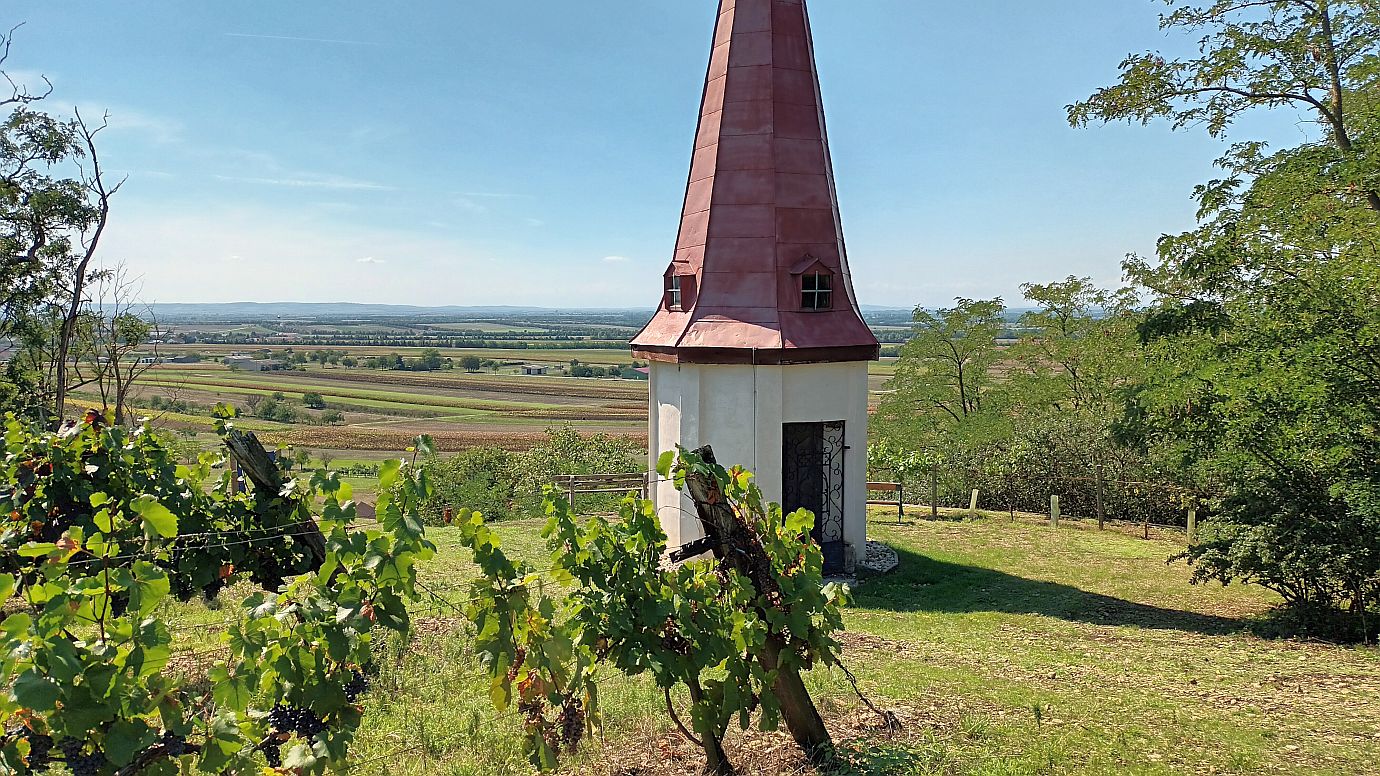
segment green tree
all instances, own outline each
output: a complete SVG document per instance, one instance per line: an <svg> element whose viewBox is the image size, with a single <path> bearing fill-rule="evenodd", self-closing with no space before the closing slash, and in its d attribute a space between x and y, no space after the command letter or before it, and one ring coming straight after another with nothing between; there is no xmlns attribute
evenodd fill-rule
<svg viewBox="0 0 1380 776"><path fill-rule="evenodd" d="M1148 292L1153 304L1140 329L1156 376L1137 389L1125 428L1145 447L1192 474L1219 496L1212 505L1215 513L1188 554L1198 579L1254 581L1278 591L1307 624L1355 634L1372 630L1380 603L1380 379L1380 306L1380 261L1374 236L1380 232L1380 157L1376 146L1380 123L1380 11L1374 3L1325 0L1177 3L1163 26L1187 28L1203 36L1200 58L1169 63L1153 55L1132 56L1124 65L1121 82L1070 108L1072 123L1169 117L1177 127L1202 124L1214 135L1225 135L1238 115L1251 108L1302 107L1315 118L1317 131L1298 146L1271 151L1259 142L1239 142L1218 162L1227 174L1196 189L1201 224L1195 230L1162 238L1156 261L1132 256L1125 264L1128 275Z"/></svg>
<svg viewBox="0 0 1380 776"><path fill-rule="evenodd" d="M1025 402L1040 402L1056 410L1088 411L1102 416L1120 412L1124 392L1141 379L1141 351L1137 330L1136 300L1129 290L1117 293L1098 288L1089 278L1070 277L1063 281L1047 284L1025 284L1022 288L1027 299L1038 306L1021 317L1021 328L1028 333L1012 351L1010 356L1024 368L1013 380L1020 388L1011 392Z"/></svg>
<svg viewBox="0 0 1380 776"><path fill-rule="evenodd" d="M303 405L308 408L317 410L326 409L327 405L325 399L320 393L310 392L304 394L302 400Z"/></svg>
<svg viewBox="0 0 1380 776"><path fill-rule="evenodd" d="M8 95L0 91L0 339L18 343L21 355L10 360L0 386L0 398L6 407L21 405L41 414L62 417L68 392L90 381L71 373L90 300L86 285L98 272L96 257L109 219L110 202L122 185L106 180L95 142L106 123L88 124L78 111L72 119L57 118L37 108L53 91L45 77L43 92L30 92L21 79L4 73L15 30L0 35L0 80L10 87Z"/></svg>
<svg viewBox="0 0 1380 776"><path fill-rule="evenodd" d="M1175 128L1204 126L1213 137L1222 137L1242 114L1256 108L1292 108L1312 114L1327 140L1309 146L1318 181L1330 183L1318 194L1380 212L1380 162L1374 153L1373 108L1376 72L1375 53L1380 36L1380 10L1371 0L1166 0L1172 11L1161 18L1161 28L1201 36L1198 57L1168 60L1153 52L1129 56L1121 63L1121 81L1068 108L1070 121L1079 127L1093 122L1170 120Z"/></svg>
<svg viewBox="0 0 1380 776"><path fill-rule="evenodd" d="M483 360L474 355L468 355L463 357L459 361L459 365L467 372L473 373L479 371L483 365Z"/></svg>
<svg viewBox="0 0 1380 776"><path fill-rule="evenodd" d="M918 307L914 310L915 337L902 348L895 375L889 382L878 414L883 435L909 449L924 447L960 426L974 424L990 406L990 392L994 386L992 368L1001 356L995 341L1003 326L1002 317L1005 309L1002 300L972 300L959 298L953 307L932 312Z"/></svg>

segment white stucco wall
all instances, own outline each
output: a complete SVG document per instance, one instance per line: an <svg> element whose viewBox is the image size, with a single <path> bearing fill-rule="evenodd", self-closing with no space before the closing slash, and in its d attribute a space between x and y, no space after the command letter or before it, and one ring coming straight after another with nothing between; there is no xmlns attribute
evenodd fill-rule
<svg viewBox="0 0 1380 776"><path fill-rule="evenodd" d="M787 423L844 421L845 429L844 535L849 568L866 543L866 476L868 364L864 362L776 366L670 364L652 362L650 370L650 407L649 448L653 468L660 454L679 445L692 449L711 444L720 463L726 466L741 464L754 472L766 498L779 502L782 490L782 425ZM702 537L690 500L664 481L653 490L658 511L673 548Z"/></svg>

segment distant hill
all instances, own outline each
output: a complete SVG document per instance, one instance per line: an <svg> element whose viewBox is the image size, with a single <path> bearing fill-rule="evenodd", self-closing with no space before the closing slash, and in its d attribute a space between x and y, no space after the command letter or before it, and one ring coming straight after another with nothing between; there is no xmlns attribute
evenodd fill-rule
<svg viewBox="0 0 1380 776"><path fill-rule="evenodd" d="M162 303L151 305L151 313L161 320L173 321L180 320L263 320L277 317L286 318L336 319L343 318L462 318L501 317L524 315L547 315L557 313L576 314L587 311L518 306L442 306L438 307L340 302L329 303L273 302L235 302L231 303Z"/></svg>
<svg viewBox="0 0 1380 776"><path fill-rule="evenodd" d="M235 302L231 303L161 303L150 306L152 315L163 322L210 321L260 321L276 318L298 319L401 318L424 319L460 319L505 318L521 316L573 316L615 313L644 313L650 318L651 309L639 307L621 308L552 308L502 305L488 306L421 306L341 302L325 303L279 302ZM909 313L909 308L863 305L863 311L880 313L895 312Z"/></svg>

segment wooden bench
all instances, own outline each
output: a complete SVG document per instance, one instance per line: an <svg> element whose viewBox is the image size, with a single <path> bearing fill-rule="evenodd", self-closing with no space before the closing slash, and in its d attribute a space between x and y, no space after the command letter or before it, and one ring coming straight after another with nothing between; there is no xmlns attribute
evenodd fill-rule
<svg viewBox="0 0 1380 776"><path fill-rule="evenodd" d="M895 506L898 511L898 521L904 518L904 487L902 483L890 482L870 482L865 486L870 497L874 493L895 493L894 499L876 500L869 498L867 504L872 505Z"/></svg>
<svg viewBox="0 0 1380 776"><path fill-rule="evenodd" d="M624 494L635 492L645 499L649 493L649 473L628 473L622 474L556 475L553 479L553 484L566 493L568 501L573 511L577 494Z"/></svg>

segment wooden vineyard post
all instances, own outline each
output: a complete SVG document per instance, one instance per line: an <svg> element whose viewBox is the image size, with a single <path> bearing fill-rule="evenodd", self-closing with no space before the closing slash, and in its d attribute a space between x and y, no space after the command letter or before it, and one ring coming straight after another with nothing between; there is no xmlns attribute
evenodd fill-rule
<svg viewBox="0 0 1380 776"><path fill-rule="evenodd" d="M979 489L974 489L971 494L970 503L968 512L970 519L975 519L977 516L977 509L979 497Z"/></svg>
<svg viewBox="0 0 1380 776"><path fill-rule="evenodd" d="M1143 518L1143 537L1146 541L1150 538L1149 527L1150 527L1149 516L1148 511Z"/></svg>
<svg viewBox="0 0 1380 776"><path fill-rule="evenodd" d="M1015 523L1015 504L1014 481L1014 474L1008 469L1006 481L1010 522Z"/></svg>
<svg viewBox="0 0 1380 776"><path fill-rule="evenodd" d="M731 508L716 481L698 474L692 474L686 478L686 488L693 501L706 538L712 541L714 555L718 562L747 577L756 589L769 599L780 594L768 555L755 531ZM769 632L760 659L762 667L777 674L772 690L780 706L781 716L796 743L814 759L826 757L832 746L831 737L796 667L782 664L781 656L793 648L784 635ZM711 447L705 446L694 453L712 466L716 461Z"/></svg>
<svg viewBox="0 0 1380 776"><path fill-rule="evenodd" d="M278 497L283 491L285 476L278 467L276 461L265 449L254 433L234 430L225 437L224 442L237 466L254 486L256 496L266 500ZM314 568L319 569L326 559L327 555L325 538L316 522L310 518L293 525L284 526L280 529L283 536L291 536L295 542L303 546L314 560Z"/></svg>
<svg viewBox="0 0 1380 776"><path fill-rule="evenodd" d="M937 465L933 465L930 471L930 493L931 513L932 519L938 519L938 496L937 473Z"/></svg>
<svg viewBox="0 0 1380 776"><path fill-rule="evenodd" d="M1104 474L1102 465L1099 461L1095 468L1095 490L1096 508L1099 530L1105 530L1104 484Z"/></svg>
<svg viewBox="0 0 1380 776"><path fill-rule="evenodd" d="M239 495L241 482L240 480L241 472L238 462L232 452L228 456L228 466L230 474L229 495L234 496Z"/></svg>
<svg viewBox="0 0 1380 776"><path fill-rule="evenodd" d="M1050 527L1054 529L1058 529L1060 516L1060 497L1057 495L1051 495L1050 500Z"/></svg>
<svg viewBox="0 0 1380 776"><path fill-rule="evenodd" d="M1189 545L1193 544L1196 536L1197 520L1197 512L1196 505L1190 507L1188 511L1187 530L1187 538Z"/></svg>

